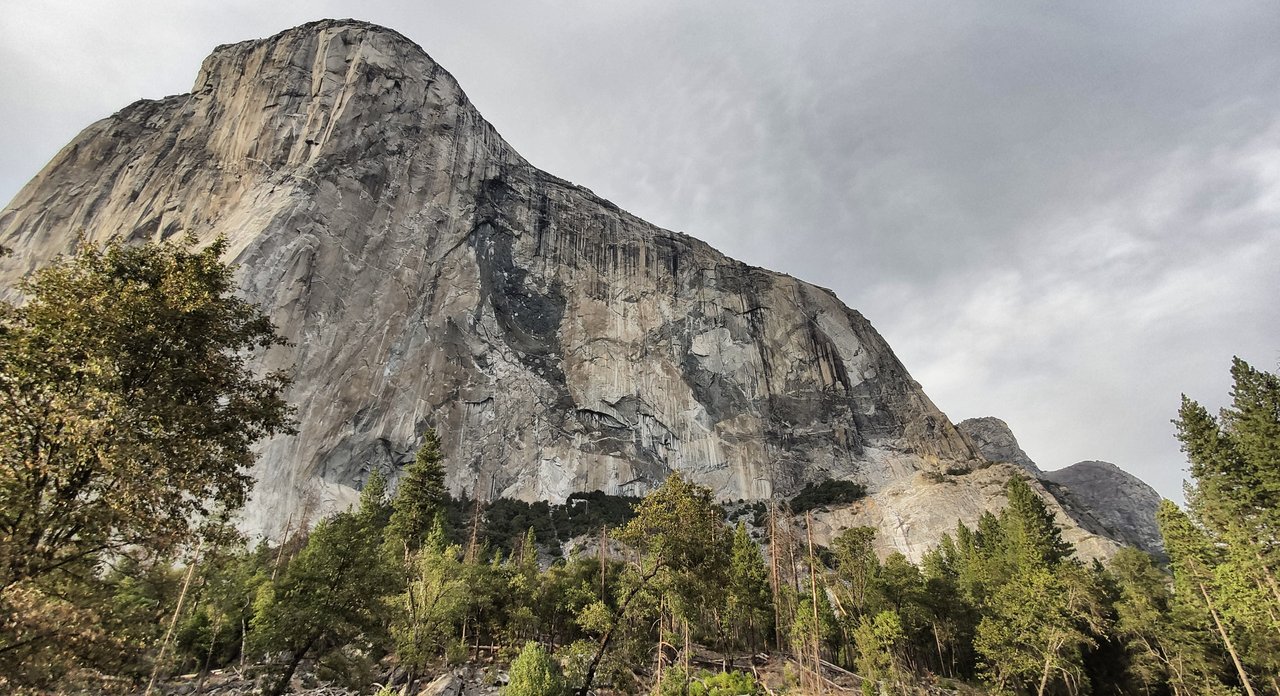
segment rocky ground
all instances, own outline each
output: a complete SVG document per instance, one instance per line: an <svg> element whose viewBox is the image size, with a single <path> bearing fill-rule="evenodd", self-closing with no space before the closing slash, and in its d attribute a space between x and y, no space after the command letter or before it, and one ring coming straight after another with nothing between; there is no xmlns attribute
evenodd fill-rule
<svg viewBox="0 0 1280 696"><path fill-rule="evenodd" d="M506 680L505 672L473 666L465 666L414 680L413 689L407 689L401 681L393 692L399 694L415 693L419 696L485 696L499 694ZM152 693L167 696L257 696L262 693L263 681L233 669L216 670L205 676L190 674L176 677L158 686ZM322 682L311 673L300 673L293 680L289 693L304 696L361 696L378 693L382 687L378 682L365 689L355 689ZM385 675L383 679L394 676L398 682L401 675Z"/></svg>

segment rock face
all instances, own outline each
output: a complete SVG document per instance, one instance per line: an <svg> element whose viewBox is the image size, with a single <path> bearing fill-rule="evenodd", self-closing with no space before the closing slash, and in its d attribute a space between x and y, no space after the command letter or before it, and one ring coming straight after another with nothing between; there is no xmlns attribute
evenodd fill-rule
<svg viewBox="0 0 1280 696"><path fill-rule="evenodd" d="M1006 423L994 416L964 420L957 427L972 439L981 455L989 461L1014 463L1038 478L1045 490L1057 500L1066 514L1079 526L1097 535L1115 540L1157 555L1164 555L1163 542L1155 517L1162 497L1146 483L1111 463L1098 461L1083 461L1056 471L1043 472L1023 451Z"/></svg>
<svg viewBox="0 0 1280 696"><path fill-rule="evenodd" d="M1007 462L1015 464L1026 470L1034 476L1038 477L1043 473L1021 448L1009 427L1003 420L993 417L982 417L963 420L957 426L961 431L970 437L982 457L993 462Z"/></svg>
<svg viewBox="0 0 1280 696"><path fill-rule="evenodd" d="M727 499L788 495L810 480L860 479L875 497L924 471L962 473L978 460L971 443L935 408L870 324L825 289L732 260L693 238L656 228L583 189L536 169L519 156L474 109L454 79L412 42L389 30L360 22L327 20L259 40L218 47L202 66L191 93L133 104L81 132L0 214L0 242L18 253L0 263L0 288L73 246L78 232L93 241L227 236L243 294L264 306L294 346L268 357L266 367L293 365L300 434L264 443L247 525L274 533L292 520L347 505L372 468L394 475L411 457L426 426L442 432L451 489L471 495L559 500L580 489L640 495L677 470ZM991 501L985 498L951 511L971 522ZM922 528L904 535L906 545L934 534ZM979 489L957 474L953 487Z"/></svg>
<svg viewBox="0 0 1280 696"><path fill-rule="evenodd" d="M1109 462L1097 461L1083 461L1059 470L1043 473L1047 488L1067 507L1087 511L1089 515L1101 525L1100 533L1156 555L1164 555L1163 540L1155 519L1162 497L1146 483ZM1052 484L1062 487L1057 491Z"/></svg>

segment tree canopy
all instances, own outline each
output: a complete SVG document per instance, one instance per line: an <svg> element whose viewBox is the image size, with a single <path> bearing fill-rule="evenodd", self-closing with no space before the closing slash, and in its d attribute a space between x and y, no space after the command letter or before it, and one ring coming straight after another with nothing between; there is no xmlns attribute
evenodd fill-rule
<svg viewBox="0 0 1280 696"><path fill-rule="evenodd" d="M34 620L72 613L90 625L97 614L76 612L76 603L100 575L98 563L123 553L164 553L189 541L200 526L214 523L243 504L251 486L252 446L261 439L291 430L291 410L282 395L290 380L284 372L256 373L252 360L266 350L285 343L267 317L254 305L234 295L232 268L220 260L227 247L224 239L200 249L190 237L178 243L97 247L84 242L76 254L61 258L22 282L23 304L0 303L0 615L0 651L9 659L66 628L66 619Z"/></svg>
<svg viewBox="0 0 1280 696"><path fill-rule="evenodd" d="M195 523L219 510L240 508L249 490L253 443L290 428L290 410L281 396L289 380L282 371L256 376L248 361L256 352L285 343L259 308L233 295L232 269L219 259L227 247L222 239L200 250L191 238L179 244L88 246L34 274L21 287L29 301L19 306L0 304L0 537L4 540L0 568L0 587L49 573L105 550L130 544L180 541Z"/></svg>

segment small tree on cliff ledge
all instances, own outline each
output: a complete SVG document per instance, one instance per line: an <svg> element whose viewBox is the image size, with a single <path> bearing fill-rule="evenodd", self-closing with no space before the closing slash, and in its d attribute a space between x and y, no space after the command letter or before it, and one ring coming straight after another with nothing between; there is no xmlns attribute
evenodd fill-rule
<svg viewBox="0 0 1280 696"><path fill-rule="evenodd" d="M0 592L24 582L51 585L89 577L103 553L125 548L164 549L189 539L197 520L242 506L250 486L251 445L263 438L292 429L290 410L281 397L289 378L277 371L257 378L247 363L255 353L286 343L257 306L233 296L232 269L219 260L227 246L224 239L198 250L190 237L181 243L97 248L87 244L74 256L61 258L23 283L27 302L19 307L0 302Z"/></svg>

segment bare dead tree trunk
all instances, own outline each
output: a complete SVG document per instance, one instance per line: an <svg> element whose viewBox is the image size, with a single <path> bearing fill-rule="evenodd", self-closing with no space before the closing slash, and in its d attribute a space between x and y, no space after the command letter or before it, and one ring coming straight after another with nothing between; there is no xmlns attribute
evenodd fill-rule
<svg viewBox="0 0 1280 696"><path fill-rule="evenodd" d="M778 562L778 541L776 531L776 503L771 499L769 511L770 556L771 576L771 588L773 600L775 619L775 647L781 649L783 644L782 639L782 625L780 588Z"/></svg>
<svg viewBox="0 0 1280 696"><path fill-rule="evenodd" d="M1239 657L1221 621L1218 613L1203 582L1197 581L1197 585L1203 597L1213 619L1218 632L1232 659L1235 668L1248 696L1257 696L1250 682Z"/></svg>
<svg viewBox="0 0 1280 696"><path fill-rule="evenodd" d="M150 696L154 688L170 642L180 615L205 542L203 537L198 544L195 554L188 568L177 602L172 618L162 640L159 653L153 666L148 685L143 696Z"/></svg>
<svg viewBox="0 0 1280 696"><path fill-rule="evenodd" d="M806 512L806 532L809 557L809 562L813 627L813 649L812 653L813 661L813 670L815 677L815 686L819 694L824 693L825 689L821 678L820 635L820 624L816 578L816 569L817 561L814 549L812 534L812 517L811 512Z"/></svg>
<svg viewBox="0 0 1280 696"><path fill-rule="evenodd" d="M606 559L607 529L603 524L601 528L599 550L600 582L600 600L605 603L607 591L606 584L607 570Z"/></svg>
<svg viewBox="0 0 1280 696"><path fill-rule="evenodd" d="M289 537L291 531L292 515L292 511L287 519L286 526L284 530L280 545L277 551L276 557L273 564L271 579L272 584L276 579L285 549L288 543Z"/></svg>

